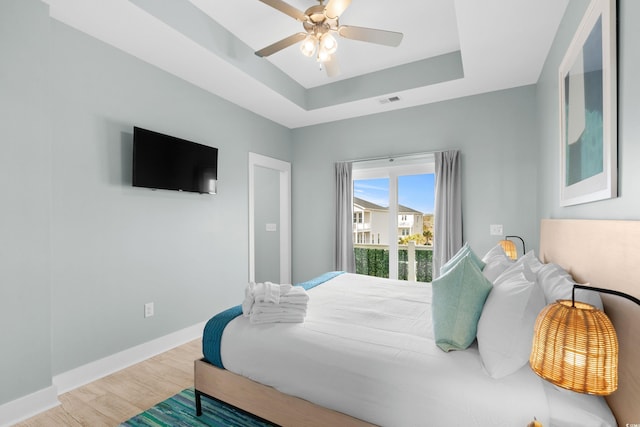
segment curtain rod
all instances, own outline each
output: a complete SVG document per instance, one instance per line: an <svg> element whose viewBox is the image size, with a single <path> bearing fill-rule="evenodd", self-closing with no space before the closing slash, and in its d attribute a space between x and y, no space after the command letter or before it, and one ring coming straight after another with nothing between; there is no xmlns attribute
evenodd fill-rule
<svg viewBox="0 0 640 427"><path fill-rule="evenodd" d="M353 162L351 163L369 161L382 160L389 159L389 160L398 158L409 157L424 155L430 155L447 151L457 151L457 149L453 150L438 150L426 152L413 153L407 154L391 155L375 157L346 160L348 162Z"/></svg>

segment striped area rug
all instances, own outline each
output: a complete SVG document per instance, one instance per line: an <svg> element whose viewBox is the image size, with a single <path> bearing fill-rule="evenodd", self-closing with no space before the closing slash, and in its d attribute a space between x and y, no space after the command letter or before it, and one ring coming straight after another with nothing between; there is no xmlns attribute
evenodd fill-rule
<svg viewBox="0 0 640 427"><path fill-rule="evenodd" d="M217 427L272 427L273 425L236 408L202 396L202 414L199 418L195 413L195 398L193 388L189 388L156 405L148 410L128 420L119 426L124 427L199 427L210 426Z"/></svg>

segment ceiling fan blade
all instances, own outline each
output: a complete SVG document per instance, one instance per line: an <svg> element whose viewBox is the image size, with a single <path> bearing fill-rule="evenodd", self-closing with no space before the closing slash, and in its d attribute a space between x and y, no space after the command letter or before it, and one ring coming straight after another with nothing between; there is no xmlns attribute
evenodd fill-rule
<svg viewBox="0 0 640 427"><path fill-rule="evenodd" d="M332 19L338 18L347 8L350 4L352 0L330 0L328 4L327 4L325 8L325 13L324 11L326 17Z"/></svg>
<svg viewBox="0 0 640 427"><path fill-rule="evenodd" d="M345 38L384 45L393 47L397 47L401 42L403 37L403 33L396 32L362 27L348 26L344 25L339 27L338 31L339 35Z"/></svg>
<svg viewBox="0 0 640 427"><path fill-rule="evenodd" d="M296 8L281 0L258 0L288 15L301 22L304 22L308 19L305 13Z"/></svg>
<svg viewBox="0 0 640 427"><path fill-rule="evenodd" d="M338 76L340 73L340 68L336 58L335 55L331 55L329 59L328 60L323 62L323 65L328 76L328 77L332 78Z"/></svg>
<svg viewBox="0 0 640 427"><path fill-rule="evenodd" d="M260 57L266 57L271 55L298 42L303 40L308 34L300 32L292 35L272 44L254 53Z"/></svg>

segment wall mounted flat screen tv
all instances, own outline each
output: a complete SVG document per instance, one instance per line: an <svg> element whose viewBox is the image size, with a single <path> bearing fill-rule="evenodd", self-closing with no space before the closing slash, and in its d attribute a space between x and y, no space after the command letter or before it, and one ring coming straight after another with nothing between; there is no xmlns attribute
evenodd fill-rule
<svg viewBox="0 0 640 427"><path fill-rule="evenodd" d="M133 146L133 186L141 187L202 193L215 194L217 185L217 171L218 149L186 140L137 127L134 127Z"/></svg>

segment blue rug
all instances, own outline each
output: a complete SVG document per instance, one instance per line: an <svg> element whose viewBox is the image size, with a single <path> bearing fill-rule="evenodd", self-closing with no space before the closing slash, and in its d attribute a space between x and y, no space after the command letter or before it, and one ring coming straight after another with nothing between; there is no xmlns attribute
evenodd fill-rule
<svg viewBox="0 0 640 427"><path fill-rule="evenodd" d="M126 421L120 427L175 427L179 426L190 427L271 427L274 425L236 408L206 397L202 397L202 413L200 417L196 416L194 390L190 388L183 391Z"/></svg>

